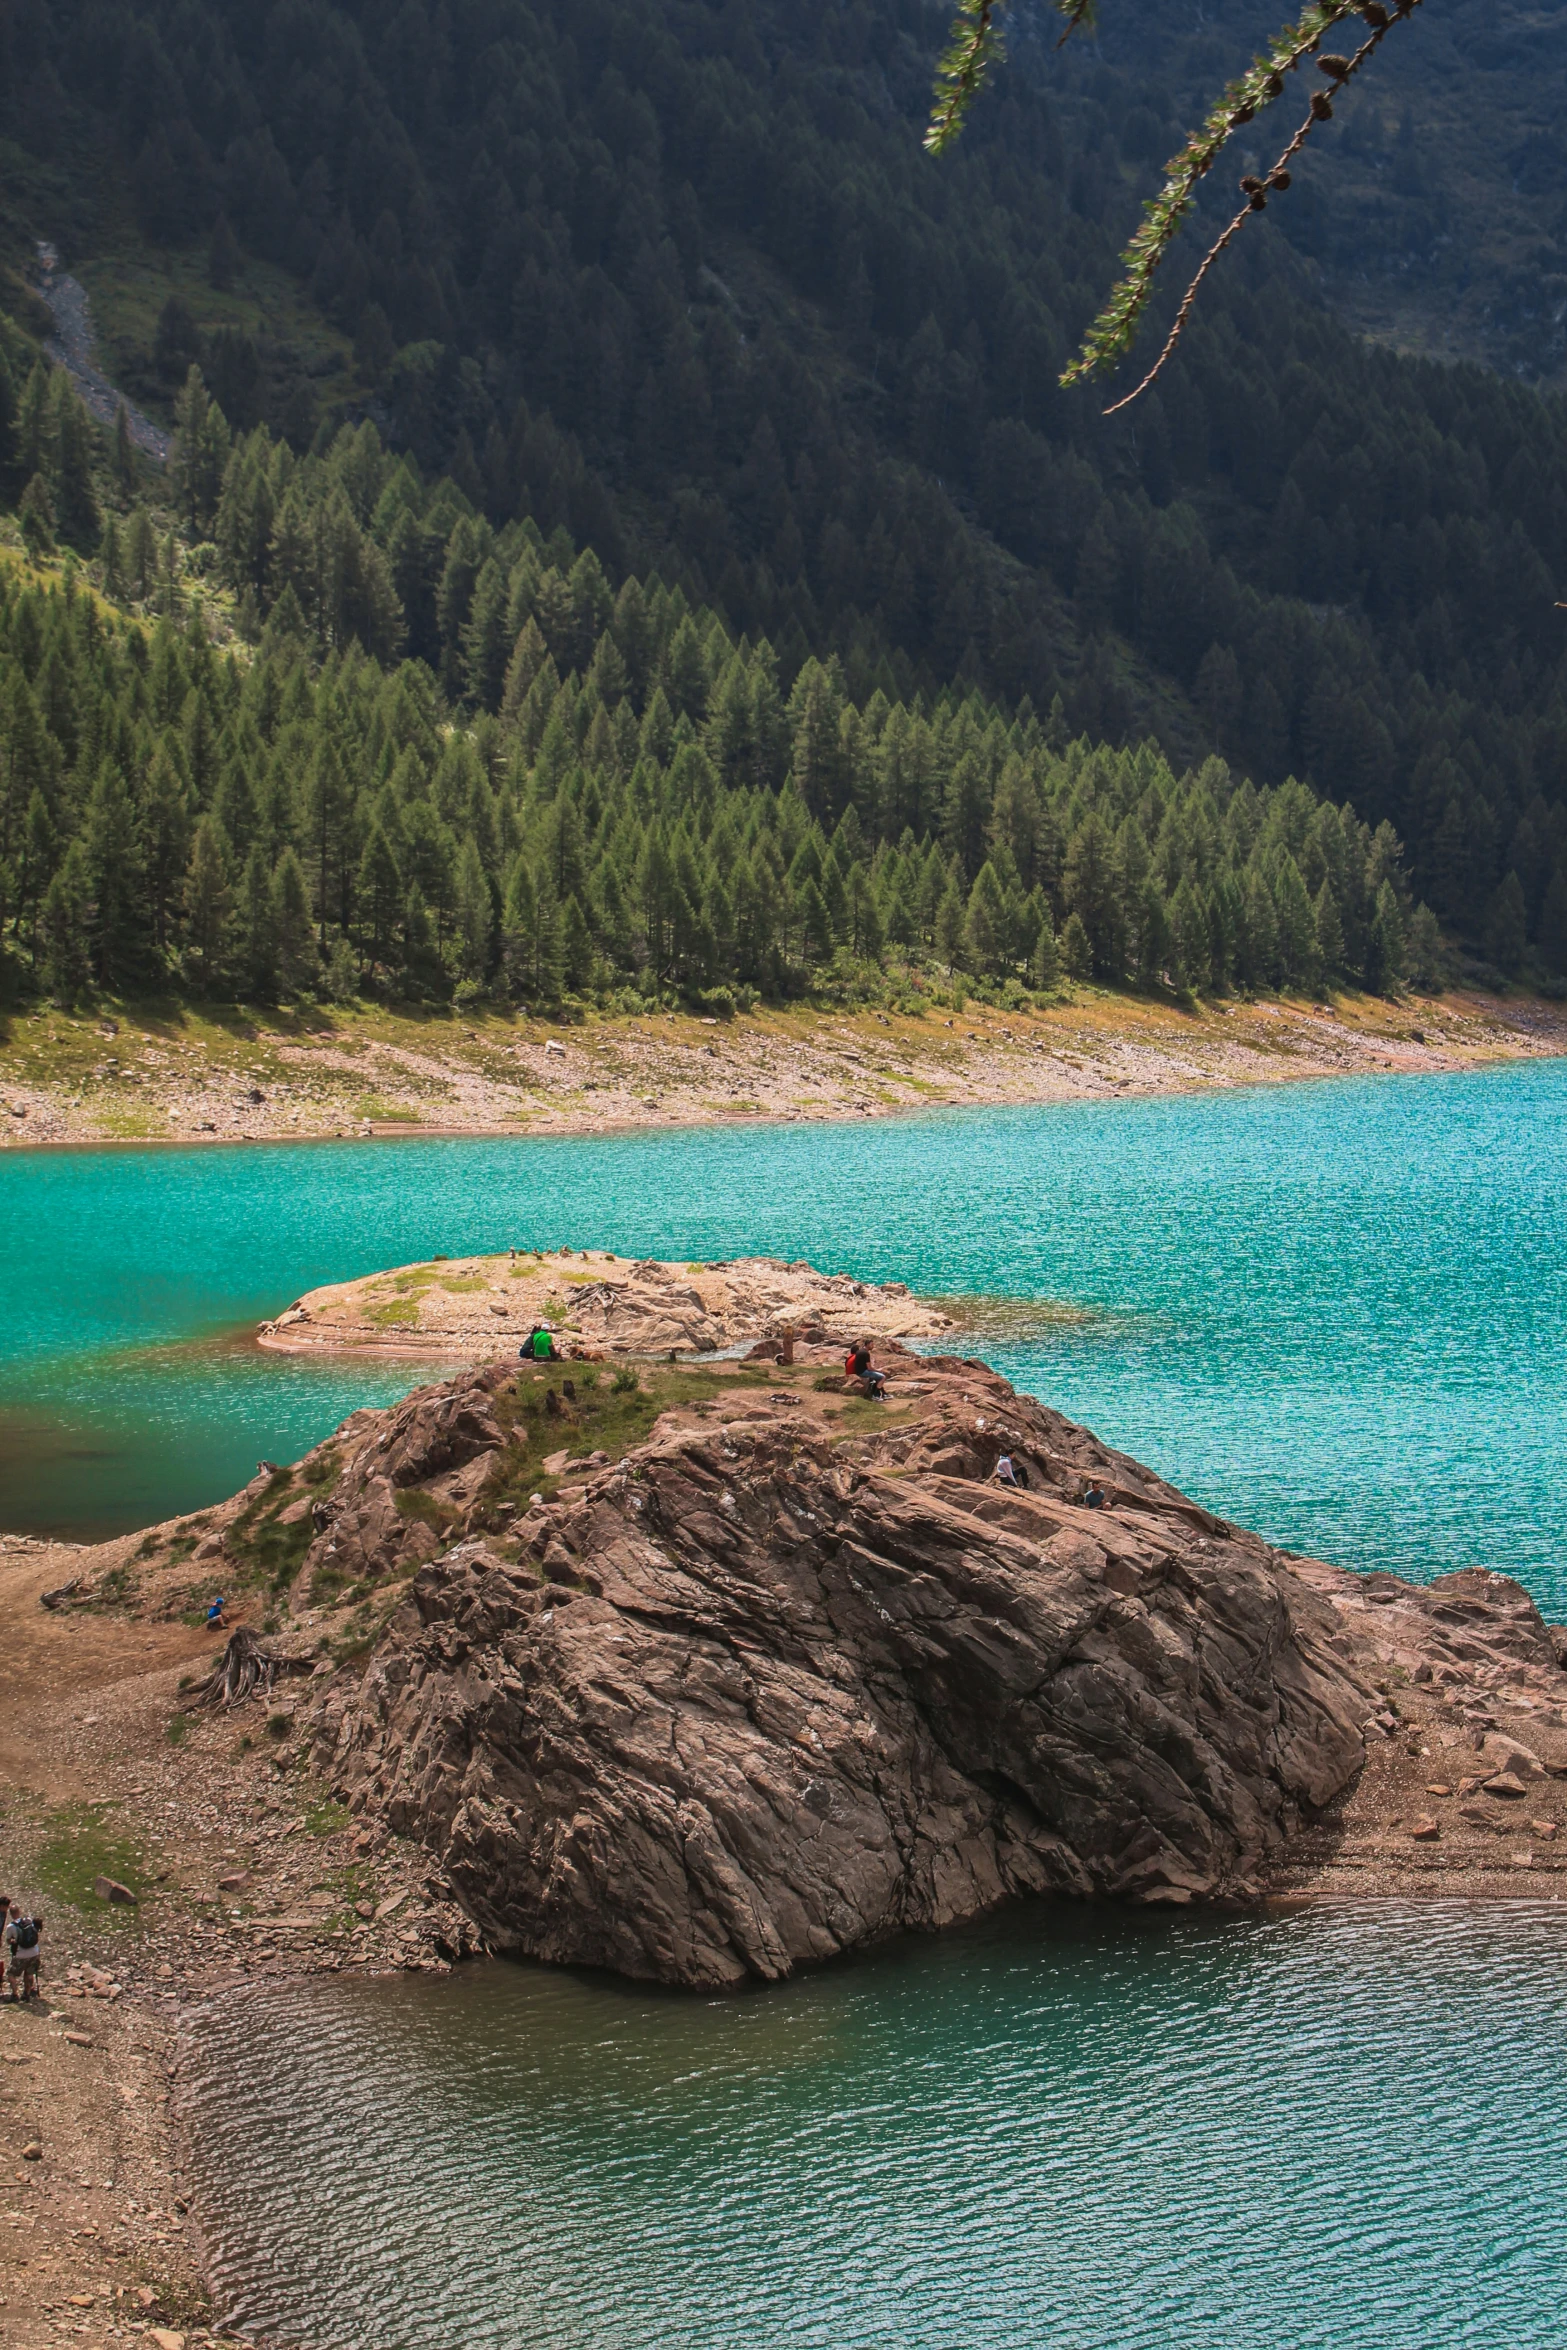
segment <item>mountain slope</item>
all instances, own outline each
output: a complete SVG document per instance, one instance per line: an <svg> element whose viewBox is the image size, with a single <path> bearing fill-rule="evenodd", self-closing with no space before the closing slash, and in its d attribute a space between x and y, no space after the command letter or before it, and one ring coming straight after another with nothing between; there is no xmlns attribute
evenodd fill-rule
<svg viewBox="0 0 1567 2350"><path fill-rule="evenodd" d="M808 11L773 0L585 0L566 18L508 0L445 7L153 0L140 14L69 0L10 21L9 134L58 158L97 143L115 153L148 234L189 245L225 216L247 250L295 273L355 343L391 430L500 522L522 510L597 547L611 572L650 562L776 648L786 680L810 652L839 651L853 693L931 691L952 678L1045 707L1060 690L1071 723L1097 735L1155 731L1179 760L1210 744L1265 783L1296 770L1406 836L1416 881L1446 920L1478 938L1499 920L1545 938L1557 872L1567 876L1567 723L1556 583L1567 578L1567 442L1562 405L1471 368L1437 370L1365 348L1325 311L1272 216L1220 277L1179 362L1140 410L1107 425L1094 394L1062 394L1057 370L1099 299L1179 107L1147 46L1054 64L1046 95L1025 40L954 160L933 167L918 141L941 12L900 0ZM1230 62L1231 22L1221 10L1212 37Z"/></svg>

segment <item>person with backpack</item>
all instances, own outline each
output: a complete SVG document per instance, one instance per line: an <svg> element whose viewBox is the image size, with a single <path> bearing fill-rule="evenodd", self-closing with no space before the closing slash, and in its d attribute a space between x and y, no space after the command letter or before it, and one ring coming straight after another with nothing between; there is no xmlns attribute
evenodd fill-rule
<svg viewBox="0 0 1567 2350"><path fill-rule="evenodd" d="M542 1323L535 1326L519 1351L522 1359L554 1362L562 1359L555 1345L550 1325Z"/></svg>
<svg viewBox="0 0 1567 2350"><path fill-rule="evenodd" d="M8 1995L18 2003L37 1997L41 1938L43 1923L42 1916L24 1916L18 1904L12 1902L3 1937L3 1947L6 1960L5 1979L10 1988Z"/></svg>
<svg viewBox="0 0 1567 2350"><path fill-rule="evenodd" d="M850 1351L845 1360L845 1378L858 1385L863 1395L869 1400L883 1400L885 1393L885 1377L873 1365L869 1340L862 1338Z"/></svg>

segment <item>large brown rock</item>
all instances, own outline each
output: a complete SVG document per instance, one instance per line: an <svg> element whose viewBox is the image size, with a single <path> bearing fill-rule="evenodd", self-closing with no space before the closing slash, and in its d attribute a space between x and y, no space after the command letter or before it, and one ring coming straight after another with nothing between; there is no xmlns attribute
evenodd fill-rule
<svg viewBox="0 0 1567 2350"><path fill-rule="evenodd" d="M900 1929L942 1927L1020 1892L1169 1901L1248 1893L1300 1818L1339 1795L1360 1767L1371 1698L1328 1601L1255 1538L1237 1533L977 1365L919 1365L931 1388L914 1421L846 1441L791 1396L738 1394L708 1426L672 1427L526 1523L520 1556L477 1534L419 1570L407 1605L358 1688L328 1705L318 1725L339 1791L432 1849L494 1946L691 1986L770 1978ZM417 1398L372 1446L334 1524L376 1511L415 1455L430 1465L484 1439L485 1402L472 1388L451 1412ZM987 1482L1001 1449L1029 1464L1033 1489L1015 1494ZM1084 1473L1095 1475L1110 1506L1079 1507Z"/></svg>

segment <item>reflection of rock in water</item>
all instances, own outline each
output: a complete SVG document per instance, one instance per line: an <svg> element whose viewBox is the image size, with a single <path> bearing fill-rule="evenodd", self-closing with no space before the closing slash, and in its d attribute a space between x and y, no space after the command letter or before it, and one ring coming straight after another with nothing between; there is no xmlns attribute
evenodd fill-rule
<svg viewBox="0 0 1567 2350"><path fill-rule="evenodd" d="M106 379L93 363L94 340L89 299L78 280L58 273L58 254L53 245L40 241L36 248L40 274L40 291L55 321L56 333L44 346L50 359L67 371L90 414L112 428L122 407L125 412L132 444L161 465L168 461L172 438L138 410Z"/></svg>

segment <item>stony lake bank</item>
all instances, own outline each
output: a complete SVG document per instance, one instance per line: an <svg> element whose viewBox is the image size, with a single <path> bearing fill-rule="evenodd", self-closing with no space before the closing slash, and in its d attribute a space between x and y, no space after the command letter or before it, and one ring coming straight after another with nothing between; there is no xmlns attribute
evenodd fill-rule
<svg viewBox="0 0 1567 2350"><path fill-rule="evenodd" d="M682 1013L587 1017L567 1023L493 1012L402 1014L362 1006L230 1013L187 1007L0 1014L0 1146L139 1140L227 1141L402 1133L585 1134L637 1127L876 1117L927 1108L1076 1101L1373 1072L1427 1073L1567 1052L1567 1007L1530 997L1454 993L1435 998L1263 999L1181 1006L1081 988L1069 1003L1006 1012L974 1002L961 1011L763 1009L725 1021Z"/></svg>
<svg viewBox="0 0 1567 2350"><path fill-rule="evenodd" d="M1377 1895L1557 1899L1567 1872L1567 1641L1512 1580L1472 1570L1423 1588L1279 1554L958 1353L904 1351L964 1344L940 1306L795 1267L656 1267L564 1250L554 1258L408 1268L461 1319L502 1284L595 1302L602 1326L561 1332L581 1360L528 1366L452 1332L471 1364L387 1411L362 1411L297 1464L267 1465L230 1502L88 1551L8 1540L0 1548L0 1733L6 1884L49 1915L44 2003L0 2012L7 2329L15 2341L215 2340L180 2096L182 2019L225 1987L323 1971L447 1971L500 1951L606 1964L638 1977L711 1986L772 1978L893 1932L969 1917L1010 1894L1053 1892L1179 1909ZM195 1702L226 1645L199 1620L213 1587L279 1664L273 1685L233 1708ZM874 1321L891 1391L880 1406L845 1390L841 1338L852 1321ZM332 1295L351 1321L384 1303L374 1281ZM692 1360L713 1326L752 1359ZM1024 1464L1026 1491L993 1482L1001 1451Z"/></svg>

